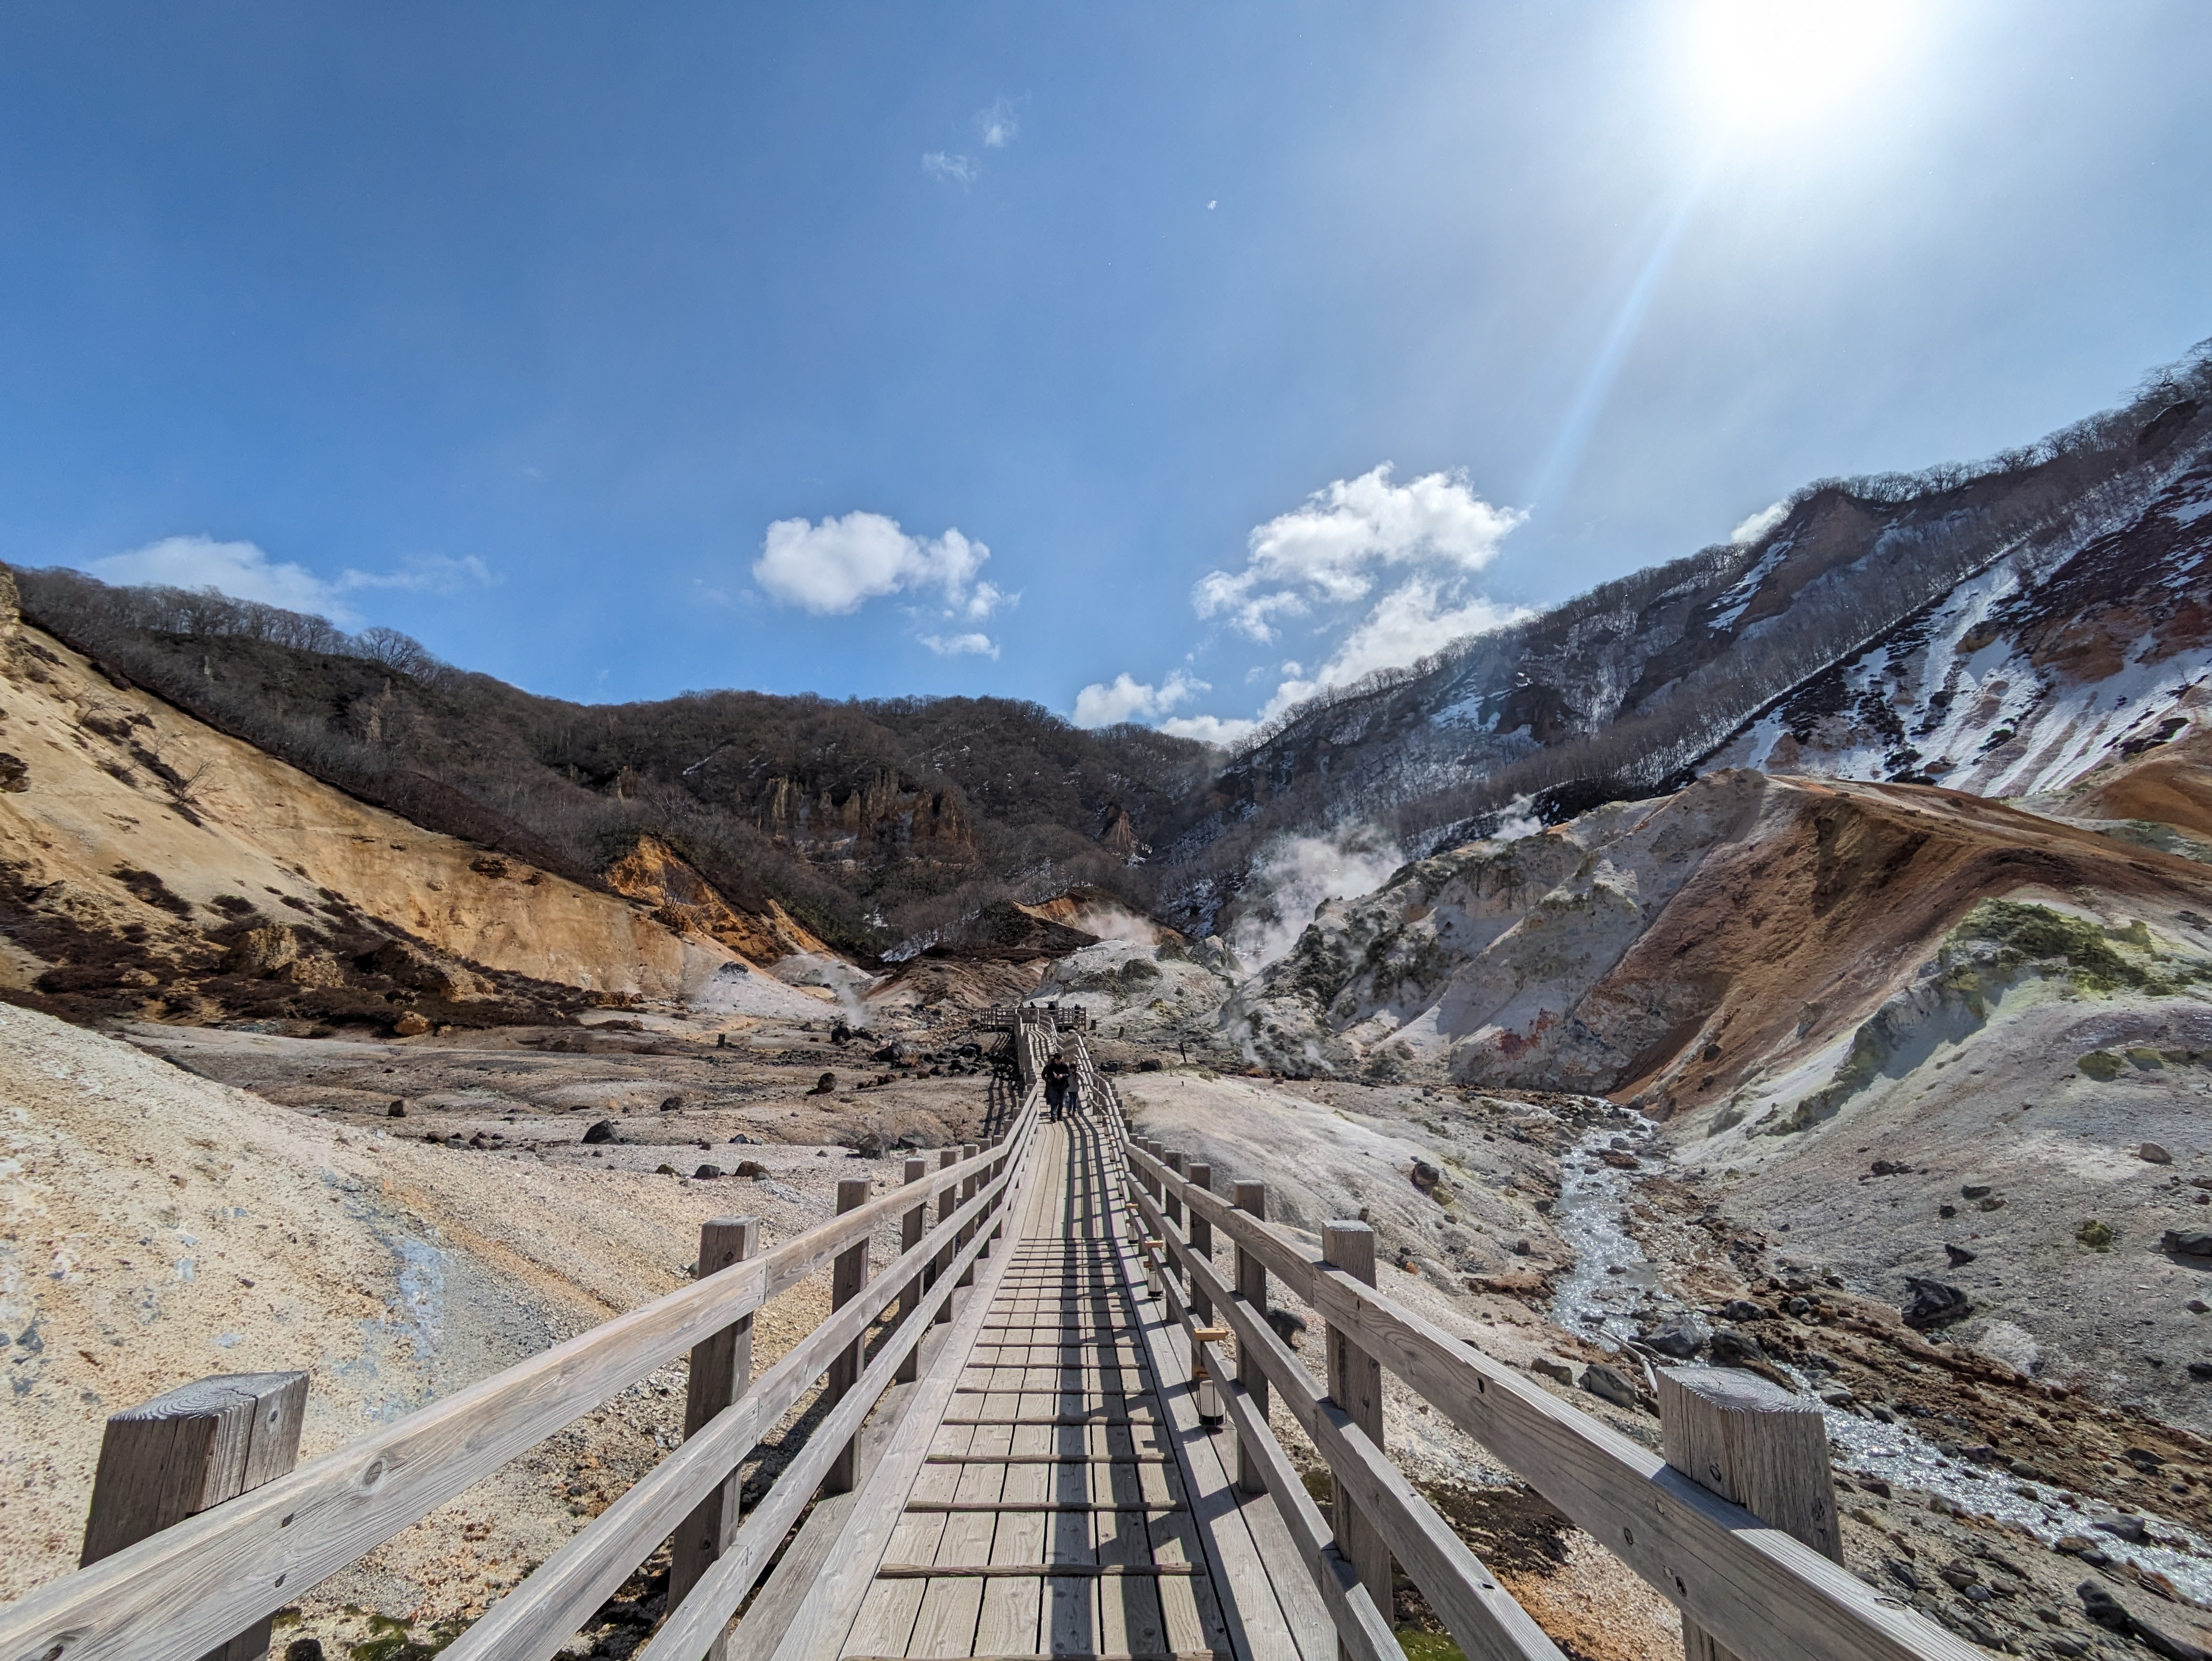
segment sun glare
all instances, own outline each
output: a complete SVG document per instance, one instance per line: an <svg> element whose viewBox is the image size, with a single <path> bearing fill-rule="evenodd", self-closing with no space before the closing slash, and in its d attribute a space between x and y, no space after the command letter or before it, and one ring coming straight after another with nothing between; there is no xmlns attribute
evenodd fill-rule
<svg viewBox="0 0 2212 1661"><path fill-rule="evenodd" d="M1908 40L1911 6L1902 0L1704 0L1686 46L1702 111L1719 130L1757 131L1795 126L1869 100L1899 72Z"/></svg>

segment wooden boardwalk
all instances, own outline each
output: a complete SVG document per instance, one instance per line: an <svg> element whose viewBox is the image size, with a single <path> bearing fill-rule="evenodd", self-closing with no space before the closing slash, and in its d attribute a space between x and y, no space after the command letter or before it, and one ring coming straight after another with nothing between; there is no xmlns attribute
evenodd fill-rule
<svg viewBox="0 0 2212 1661"><path fill-rule="evenodd" d="M1008 1246L979 1274L975 1295L929 1369L904 1433L857 1498L844 1563L832 1560L816 1585L817 1609L850 1609L849 1620L814 1621L779 1654L827 1658L1130 1657L1253 1661L1333 1661L1336 1637L1267 1500L1237 1495L1228 1471L1230 1437L1198 1425L1180 1337L1143 1289L1141 1267L1115 1224L1120 1204L1093 1124L1048 1125L1008 1227Z"/></svg>

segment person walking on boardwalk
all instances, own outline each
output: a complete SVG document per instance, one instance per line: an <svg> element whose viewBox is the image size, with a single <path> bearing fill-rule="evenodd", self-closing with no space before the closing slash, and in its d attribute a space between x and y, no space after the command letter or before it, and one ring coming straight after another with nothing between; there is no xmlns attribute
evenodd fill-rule
<svg viewBox="0 0 2212 1661"><path fill-rule="evenodd" d="M1060 1120L1073 1087L1073 1071L1064 1058L1055 1055L1047 1064L1043 1072L1046 1103L1048 1108L1048 1118L1053 1121Z"/></svg>

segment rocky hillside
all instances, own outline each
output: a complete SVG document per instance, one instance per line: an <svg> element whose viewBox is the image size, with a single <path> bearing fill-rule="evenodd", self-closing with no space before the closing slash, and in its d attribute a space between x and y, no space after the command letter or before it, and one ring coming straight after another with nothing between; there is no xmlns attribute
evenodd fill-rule
<svg viewBox="0 0 2212 1661"><path fill-rule="evenodd" d="M1212 766L1207 747L1133 727L1088 733L1035 705L991 698L896 699L863 703L731 691L690 694L657 703L588 708L550 699L438 663L407 637L375 629L349 638L320 620L202 593L111 588L70 571L19 573L26 618L94 661L112 684L139 688L340 789L414 821L587 885L631 891L610 871L664 847L698 872L738 914L765 918L780 910L806 934L849 953L879 953L957 935L963 922L995 899L1041 900L1078 881L1147 892L1131 867Z"/></svg>
<svg viewBox="0 0 2212 1661"><path fill-rule="evenodd" d="M1228 766L1186 813L1170 857L1180 861L1178 916L1202 929L1267 837L1356 815L1376 822L1411 850L1440 847L1492 828L1515 804L1550 823L1606 800L1644 796L1717 765L1754 764L1865 778L1931 779L2004 795L2061 788L2118 744L2151 741L2212 660L2205 507L2212 484L2212 355L2199 353L2130 405L1980 467L1808 486L1739 539L1611 583L1540 617L1305 707Z"/></svg>

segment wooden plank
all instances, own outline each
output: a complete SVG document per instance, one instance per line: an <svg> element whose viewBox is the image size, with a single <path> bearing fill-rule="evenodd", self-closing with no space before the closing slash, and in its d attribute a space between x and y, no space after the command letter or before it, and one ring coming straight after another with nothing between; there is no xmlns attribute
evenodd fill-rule
<svg viewBox="0 0 2212 1661"><path fill-rule="evenodd" d="M918 1245L927 1231L927 1202L925 1195L919 1202L901 1214L901 1247L902 1254ZM897 1319L902 1325L910 1323L918 1309L928 1270L926 1267L921 1275L915 1276L901 1293ZM919 1157L908 1157L903 1163L903 1183L909 1188L920 1183L926 1173L927 1161ZM917 1345L908 1350L897 1378L900 1383L914 1383L918 1377L921 1347Z"/></svg>
<svg viewBox="0 0 2212 1661"><path fill-rule="evenodd" d="M955 1477L955 1499L945 1501L922 1500L918 1507L936 1511L941 1505L949 1512L934 1556L952 1564L989 1560L996 1512L986 1503L999 1500L1005 1478L1003 1467L960 1467ZM984 1589L971 1578L952 1577L929 1580L909 1644L909 1652L917 1656L973 1655ZM918 1508L910 1497L908 1509Z"/></svg>
<svg viewBox="0 0 2212 1661"><path fill-rule="evenodd" d="M1980 1652L1894 1599L1889 1600L1800 1542L1708 1492L1662 1459L1377 1292L1322 1269L1303 1248L1221 1207L1215 1196L1185 1195L1193 1208L1211 1207L1214 1225L1279 1273L1304 1265L1303 1293L1324 1317L1353 1329L1369 1352L1718 1640L1741 1653L1782 1652L1809 1661L1972 1661ZM1131 1165L1142 1166L1146 1156L1129 1150Z"/></svg>
<svg viewBox="0 0 2212 1661"><path fill-rule="evenodd" d="M986 1580L975 1637L978 1654L1033 1653L1040 1651L1044 1588L1041 1578L998 1578ZM1002 1499L1016 1509L1000 1517L993 1538L989 1561L998 1566L1034 1563L1042 1558L1046 1524L1042 1515L1021 1508L1047 1500L1054 1469L1036 1462L1038 1456L1028 1455L1026 1463L1006 1466ZM1010 1451L1016 1432L1009 1427L1007 1461L1021 1457Z"/></svg>
<svg viewBox="0 0 2212 1661"><path fill-rule="evenodd" d="M747 1315L693 1348L689 1363L684 1435L690 1439L742 1394L750 1381L752 1360L752 1317ZM672 1546L668 1607L680 1603L739 1525L742 1481L734 1469L694 1510L677 1530ZM732 1216L711 1219L702 1226L694 1278L702 1280L758 1254L761 1225L757 1217ZM705 1661L724 1661L723 1644L718 1638Z"/></svg>
<svg viewBox="0 0 2212 1661"><path fill-rule="evenodd" d="M1234 1229L1229 1231L1235 1242L1235 1284L1238 1295L1264 1314L1267 1305L1267 1268L1264 1261ZM1269 1398L1264 1366L1255 1358L1248 1356L1241 1342L1238 1350L1237 1380L1255 1402L1261 1422L1267 1419ZM1234 1208L1258 1221L1265 1220L1267 1192L1263 1183L1241 1180L1232 1185ZM1264 1493L1264 1459L1246 1457L1240 1448L1238 1457L1238 1488L1247 1496ZM1194 1213L1201 1209L1200 1202L1193 1202ZM1203 1284L1205 1277L1194 1277Z"/></svg>
<svg viewBox="0 0 2212 1661"><path fill-rule="evenodd" d="M294 1469L310 1379L306 1372L216 1375L175 1389L110 1416L105 1427L81 1554L81 1564L97 1562L186 1519L234 1500ZM271 1621L264 1616L209 1652L205 1661L258 1661L268 1652Z"/></svg>
<svg viewBox="0 0 2212 1661"><path fill-rule="evenodd" d="M930 1579L957 1576L981 1579L1038 1577L1074 1580L1121 1577L1167 1577L1205 1574L1204 1564L1098 1564L1055 1561L1033 1564L947 1563L911 1563L884 1562L876 1572L878 1579Z"/></svg>
<svg viewBox="0 0 2212 1661"><path fill-rule="evenodd" d="M41 1588L0 1612L0 1661L192 1661L457 1495L597 1405L820 1269L902 1203L896 1192L720 1275L690 1284L358 1439L216 1510L202 1513Z"/></svg>
<svg viewBox="0 0 2212 1661"><path fill-rule="evenodd" d="M1134 1467L1085 1467L1090 1487L1095 1557L1099 1563L1150 1563L1154 1559L1147 1527L1149 1505ZM1156 1579L1123 1579L1100 1587L1096 1644L1099 1649L1115 1652L1160 1651L1166 1641Z"/></svg>
<svg viewBox="0 0 2212 1661"><path fill-rule="evenodd" d="M1194 1207L1188 1222L1188 1237L1191 1251L1212 1263L1213 1246L1212 1224ZM1212 1165L1204 1161L1194 1161L1189 1167L1186 1179L1191 1188L1210 1193L1212 1184ZM1210 1303L1200 1297L1194 1296L1194 1312L1200 1325L1210 1324Z"/></svg>

